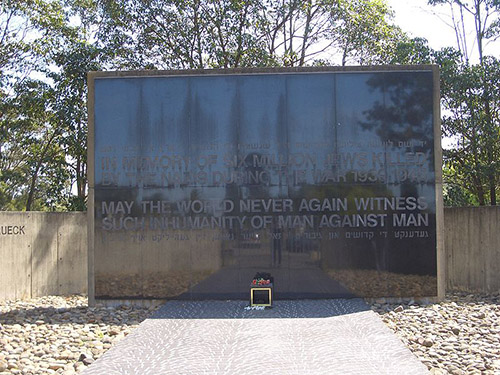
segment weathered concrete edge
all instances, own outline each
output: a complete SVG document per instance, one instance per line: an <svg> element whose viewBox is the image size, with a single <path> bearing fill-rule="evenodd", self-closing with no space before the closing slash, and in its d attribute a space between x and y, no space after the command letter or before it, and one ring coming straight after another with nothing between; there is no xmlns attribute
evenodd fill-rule
<svg viewBox="0 0 500 375"><path fill-rule="evenodd" d="M441 125L440 102L440 83L439 66L433 65L433 110L434 136L435 180L436 208L436 239L437 273L437 297L439 301L444 299L446 291L446 256L444 242L444 215L443 192L442 165Z"/></svg>
<svg viewBox="0 0 500 375"><path fill-rule="evenodd" d="M373 72L404 71L438 71L438 65L432 64L423 64L421 65L378 65L356 66L333 66L311 67L264 67L217 69L195 69L173 70L157 70L103 71L92 71L88 73L88 78L89 82L97 78L123 78L169 76L215 75L267 74L292 73L331 73L335 72L339 73L364 72L369 73Z"/></svg>
<svg viewBox="0 0 500 375"><path fill-rule="evenodd" d="M94 306L96 302L95 299L95 281L94 258L94 189L95 183L94 179L95 163L94 142L95 138L94 123L95 119L94 115L95 97L94 95L95 91L94 78L92 73L88 73L88 97L87 101L88 119L87 155L87 175L88 187L87 210L87 223L88 273L88 302L89 306Z"/></svg>

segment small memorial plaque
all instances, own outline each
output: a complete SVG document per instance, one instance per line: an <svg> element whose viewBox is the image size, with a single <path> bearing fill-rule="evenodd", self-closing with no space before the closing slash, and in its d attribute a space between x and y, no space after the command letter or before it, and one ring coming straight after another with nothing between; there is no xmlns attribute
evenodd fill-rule
<svg viewBox="0 0 500 375"><path fill-rule="evenodd" d="M268 307L272 306L272 286L270 287L264 287L266 288L258 287L251 287L250 296L250 306L264 306Z"/></svg>

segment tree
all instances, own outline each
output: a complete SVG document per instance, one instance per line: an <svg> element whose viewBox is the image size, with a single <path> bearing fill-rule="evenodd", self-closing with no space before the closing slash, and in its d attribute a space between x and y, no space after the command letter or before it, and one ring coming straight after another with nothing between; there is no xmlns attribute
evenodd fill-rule
<svg viewBox="0 0 500 375"><path fill-rule="evenodd" d="M462 58L465 63L469 63L471 54L476 47L480 64L483 62L485 46L489 40L496 40L500 34L500 2L497 0L474 0L470 1L456 0L428 0L429 5L448 5L450 14L451 25L455 32L457 49L461 52ZM468 31L470 28L468 24L468 17L472 17L474 34L471 41Z"/></svg>
<svg viewBox="0 0 500 375"><path fill-rule="evenodd" d="M403 38L403 34L401 30L388 22L392 17L392 13L386 2L382 1L348 0L343 0L338 2L340 6L334 13L333 19L334 25L332 32L333 36L338 39L337 44L342 56L341 65L345 65L348 63L355 63L363 65L368 64L378 64L387 62L397 45Z"/></svg>
<svg viewBox="0 0 500 375"><path fill-rule="evenodd" d="M51 109L54 92L48 85L40 81L27 78L13 86L15 94L2 100L2 117L0 124L2 131L3 146L0 160L2 185L2 208L12 208L29 210L41 207L35 202L38 196L49 206L55 204L60 196L53 194L52 186L62 182L56 178L64 176L61 160L62 155L58 143L60 132L54 125Z"/></svg>
<svg viewBox="0 0 500 375"><path fill-rule="evenodd" d="M84 209L87 194L86 127L86 73L91 70L110 69L186 69L267 66L298 66L339 63L369 64L387 61L402 34L398 28L390 24L391 14L384 0L160 0L5 0L1 4L0 26L0 208L5 209Z"/></svg>
<svg viewBox="0 0 500 375"><path fill-rule="evenodd" d="M54 54L53 60L60 69L56 72L50 72L49 76L53 81L53 87L55 95L53 110L53 118L55 125L60 133L60 146L65 158L64 163L67 175L70 179L70 185L74 186L75 196L69 192L66 195L65 206L70 209L84 209L87 195L87 83L87 72L99 70L101 61L104 57L103 51L83 41L81 42L73 42L65 49Z"/></svg>
<svg viewBox="0 0 500 375"><path fill-rule="evenodd" d="M162 69L197 69L209 67L226 67L255 66L267 61L262 47L249 30L255 23L256 13L261 3L255 0L243 1L225 0L221 1L139 0L117 1L107 1L97 2L97 10L91 22L98 26L97 37L101 47L108 48L118 41L120 45L115 49L119 55L118 60L130 67Z"/></svg>
<svg viewBox="0 0 500 375"><path fill-rule="evenodd" d="M65 151L61 146L63 142L64 129L56 112L58 93L47 76L53 72L53 52L61 50L68 41L74 42L80 37L77 28L69 25L69 17L62 2L36 0L2 1L0 20L3 33L0 42L2 54L0 69L0 161L1 170L0 179L0 202L2 209L56 209L61 207L65 197L71 189Z"/></svg>
<svg viewBox="0 0 500 375"><path fill-rule="evenodd" d="M500 122L498 116L498 60L484 55L486 41L497 39L500 35L500 2L496 0L476 0L469 2L458 0L429 0L429 5L446 4L450 7L450 13L460 55L460 63L446 65L444 70L443 101L446 107L453 115L443 118L443 134L455 137L457 144L456 149L446 151L447 161L457 167L448 169L455 172L451 177L456 178L459 174L463 176L462 181L470 183L468 189L473 189L480 205L486 204L485 194L489 195L489 203L496 206L500 180L500 169L498 165ZM473 18L474 41L467 39L467 14ZM470 65L470 45L476 45L479 63L475 65Z"/></svg>
<svg viewBox="0 0 500 375"><path fill-rule="evenodd" d="M500 193L498 176L500 171L499 160L500 132L499 117L500 98L498 94L499 86L499 63L497 59L490 57L483 58L483 65L470 65L463 57L461 52L450 47L435 51L428 47L425 39L416 38L400 42L393 57L392 63L430 63L439 64L441 69L441 101L443 110L442 133L449 140L453 140L453 146L443 150L444 163L443 168L445 205L484 205L488 203L487 197L489 195L489 204L495 204L495 198ZM494 179L494 193L490 189L492 175ZM489 92L485 95L484 79L489 80L485 88Z"/></svg>
<svg viewBox="0 0 500 375"><path fill-rule="evenodd" d="M365 64L381 61L400 34L399 28L389 24L391 13L384 0L250 0L246 1L230 0L192 0L188 1L134 0L122 1L110 0L97 3L98 10L94 22L99 25L98 38L103 45L111 45L117 40L121 42L117 48L123 56L128 56L128 63L144 68L179 69L222 68L260 66L302 66L316 64L320 62L330 63L340 55L343 62Z"/></svg>
<svg viewBox="0 0 500 375"><path fill-rule="evenodd" d="M429 47L426 39L417 37L415 38L409 38L404 36L401 40L397 42L388 62L391 64L403 64L407 65L430 64L435 63L434 58L435 51Z"/></svg>
<svg viewBox="0 0 500 375"><path fill-rule="evenodd" d="M455 61L449 59L446 63L441 60L442 82L442 97L443 104L446 109L442 122L444 135L455 140L454 148L444 150L444 155L446 166L445 178L454 184L458 183L469 192L473 193L480 205L485 205L487 201L485 196L489 195L489 204L496 205L496 195L500 192L498 180L500 169L500 119L499 115L500 103L499 91L500 73L500 62L491 56L483 60L483 65L471 65L461 62L457 57ZM486 76L492 81L485 87L484 82Z"/></svg>

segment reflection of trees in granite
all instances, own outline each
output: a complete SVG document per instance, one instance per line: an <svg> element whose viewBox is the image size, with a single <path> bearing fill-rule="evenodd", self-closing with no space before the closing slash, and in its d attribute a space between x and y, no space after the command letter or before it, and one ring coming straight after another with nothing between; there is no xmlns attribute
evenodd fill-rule
<svg viewBox="0 0 500 375"><path fill-rule="evenodd" d="M356 295L362 297L432 297L437 296L437 276L405 274L363 269L340 269L338 270L328 270L327 274L332 278L340 283Z"/></svg>
<svg viewBox="0 0 500 375"><path fill-rule="evenodd" d="M161 299L166 298L173 298L183 293L215 272L210 270L196 271L189 271L173 270L166 272L158 272L142 276L138 274L114 275L115 276L103 275L96 275L95 286L95 294L97 299L116 298L124 299L131 298L157 298Z"/></svg>
<svg viewBox="0 0 500 375"><path fill-rule="evenodd" d="M425 147L420 144L412 146L414 151L424 152L433 149L433 128L432 124L433 104L433 86L432 73L397 72L375 74L366 82L371 89L381 91L384 95L384 102L376 101L372 108L364 112L366 120L360 123L363 129L374 131L382 142L389 141L426 141Z"/></svg>

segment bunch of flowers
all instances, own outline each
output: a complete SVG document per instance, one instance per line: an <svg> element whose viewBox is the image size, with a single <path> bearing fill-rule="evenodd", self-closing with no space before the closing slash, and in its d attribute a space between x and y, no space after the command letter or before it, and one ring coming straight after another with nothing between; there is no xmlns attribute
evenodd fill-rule
<svg viewBox="0 0 500 375"><path fill-rule="evenodd" d="M260 278L254 278L252 282L252 285L260 285L258 286L264 285L268 285L272 282L268 279Z"/></svg>

